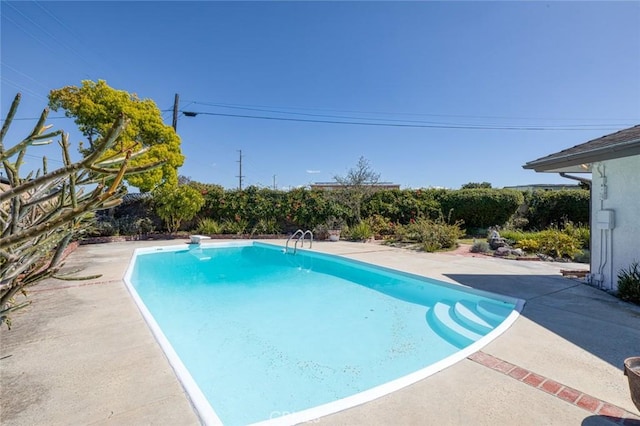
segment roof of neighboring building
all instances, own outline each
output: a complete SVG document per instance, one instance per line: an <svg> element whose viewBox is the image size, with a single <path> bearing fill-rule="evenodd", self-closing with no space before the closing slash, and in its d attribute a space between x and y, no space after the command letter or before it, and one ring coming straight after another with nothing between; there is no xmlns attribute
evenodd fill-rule
<svg viewBox="0 0 640 426"><path fill-rule="evenodd" d="M554 190L577 189L581 189L580 185L576 184L527 184L529 185L524 185L506 186L502 189L525 190Z"/></svg>
<svg viewBox="0 0 640 426"><path fill-rule="evenodd" d="M572 147L526 163L523 168L528 169L532 169L538 172L590 172L592 163L600 161L608 160L636 155L640 155L640 124L636 126L619 131Z"/></svg>

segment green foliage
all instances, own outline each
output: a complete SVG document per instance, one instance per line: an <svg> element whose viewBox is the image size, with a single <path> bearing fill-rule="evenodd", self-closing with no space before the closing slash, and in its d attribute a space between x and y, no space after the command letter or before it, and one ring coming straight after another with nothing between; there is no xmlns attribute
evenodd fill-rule
<svg viewBox="0 0 640 426"><path fill-rule="evenodd" d="M154 102L148 99L139 99L136 95L109 87L104 80L93 81L83 80L81 86L67 86L50 92L49 105L53 111L64 109L66 117L73 117L81 132L88 138L89 147L81 151L86 155L94 151L96 139L105 136L113 123L113 118L123 113L128 117L130 123L121 135L117 144L109 148L105 155L113 155L130 149L135 150L148 149L145 153L131 160L133 167L159 161L165 163L160 167L126 177L128 183L144 192L153 190L157 186L163 184L173 186L177 184L177 168L183 164L184 159L180 149L180 139L171 126L164 125L160 111Z"/></svg>
<svg viewBox="0 0 640 426"><path fill-rule="evenodd" d="M347 237L352 240L358 241L362 241L367 240L373 236L374 234L369 223L365 221L362 221L350 227L349 228Z"/></svg>
<svg viewBox="0 0 640 426"><path fill-rule="evenodd" d="M219 223L213 219L209 218L202 218L198 220L198 225L196 229L196 233L203 235L212 235L221 234L223 229Z"/></svg>
<svg viewBox="0 0 640 426"><path fill-rule="evenodd" d="M505 189L463 189L455 191L447 191L439 197L442 211L447 212L452 211L452 220L464 220L465 225L470 228L487 227L495 225L502 226L513 215L524 200L522 193L517 191Z"/></svg>
<svg viewBox="0 0 640 426"><path fill-rule="evenodd" d="M640 304L640 264L636 261L631 264L628 268L624 268L619 271L617 284L618 284L617 294L620 299L638 304Z"/></svg>
<svg viewBox="0 0 640 426"><path fill-rule="evenodd" d="M226 219L222 225L224 233L232 234L241 235L245 233L249 226L248 221L237 216L235 219Z"/></svg>
<svg viewBox="0 0 640 426"><path fill-rule="evenodd" d="M486 253L490 251L490 247L487 241L477 241L476 242L475 241L470 249L470 252L475 253Z"/></svg>
<svg viewBox="0 0 640 426"><path fill-rule="evenodd" d="M519 243L520 241L531 237L534 234L521 231L506 229L503 230L499 231L500 236L508 241L514 242L515 243Z"/></svg>
<svg viewBox="0 0 640 426"><path fill-rule="evenodd" d="M489 189L493 187L492 186L491 183L487 182L480 182L482 183L474 182L468 182L470 183L463 184L460 189L474 189L485 188Z"/></svg>
<svg viewBox="0 0 640 426"><path fill-rule="evenodd" d="M564 225L563 232L566 234L575 238L579 241L580 247L588 249L590 248L590 231L589 227L585 226L575 226L572 221L567 221Z"/></svg>
<svg viewBox="0 0 640 426"><path fill-rule="evenodd" d="M263 219L258 220L252 231L252 234L272 235L282 233L275 219Z"/></svg>
<svg viewBox="0 0 640 426"><path fill-rule="evenodd" d="M509 219L505 225L505 229L516 230L523 230L528 228L529 221L526 217L522 217L517 213L512 215Z"/></svg>
<svg viewBox="0 0 640 426"><path fill-rule="evenodd" d="M161 186L154 191L153 196L156 213L165 221L168 231L172 233L178 231L182 222L193 218L204 204L204 199L200 193L192 187L187 185L178 185L173 187L169 186Z"/></svg>
<svg viewBox="0 0 640 426"><path fill-rule="evenodd" d="M94 236L135 235L145 235L154 231L155 227L151 219L147 218L140 218L125 216L115 218L105 217L96 223L89 232L89 235Z"/></svg>
<svg viewBox="0 0 640 426"><path fill-rule="evenodd" d="M396 228L395 240L402 242L415 242L420 243L423 250L430 252L442 249L447 249L455 247L458 239L464 235L461 226L462 222L458 221L453 224L446 223L444 219L441 217L436 220L421 218L407 225L398 225Z"/></svg>
<svg viewBox="0 0 640 426"><path fill-rule="evenodd" d="M545 229L553 225L559 226L569 221L575 224L589 224L589 211L590 195L588 190L575 189L577 190L543 191L537 191L527 194L527 202L529 206L526 216L529 222L528 229Z"/></svg>
<svg viewBox="0 0 640 426"><path fill-rule="evenodd" d="M161 220L154 212L152 198L150 193L134 193L124 195L121 204L113 208L96 212L96 223L91 229L89 235L94 236L133 235L144 235L152 232L161 226Z"/></svg>
<svg viewBox="0 0 640 426"><path fill-rule="evenodd" d="M299 188L286 193L287 203L286 221L295 229L313 229L318 225L325 223L333 218L338 220L343 223L352 218L353 213L348 206L340 204L333 193L335 191L310 190Z"/></svg>
<svg viewBox="0 0 640 426"><path fill-rule="evenodd" d="M373 215L368 217L366 221L369 225L374 236L379 238L380 237L385 237L393 234L394 230L394 225L389 219L382 216L378 214Z"/></svg>
<svg viewBox="0 0 640 426"><path fill-rule="evenodd" d="M526 239L521 239L517 241L517 246L526 252L531 253L536 253L540 248L540 243L538 240L534 239L530 239L524 238Z"/></svg>
<svg viewBox="0 0 640 426"><path fill-rule="evenodd" d="M580 252L580 242L575 238L566 234L559 230L555 229L547 229L536 234L536 239L540 245L540 249L543 253L556 258L571 258Z"/></svg>
<svg viewBox="0 0 640 426"><path fill-rule="evenodd" d="M372 194L363 203L362 211L364 217L370 217L374 215L379 215L389 219L391 223L407 224L412 220L422 217L434 219L438 218L440 213L440 203L435 199L436 193L434 190L422 189L416 190L390 190L378 191Z"/></svg>

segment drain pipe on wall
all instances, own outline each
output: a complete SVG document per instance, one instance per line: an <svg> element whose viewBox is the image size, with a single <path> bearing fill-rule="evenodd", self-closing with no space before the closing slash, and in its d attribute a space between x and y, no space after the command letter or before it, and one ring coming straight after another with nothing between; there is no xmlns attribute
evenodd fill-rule
<svg viewBox="0 0 640 426"><path fill-rule="evenodd" d="M600 230L600 238L599 263L598 272L593 278L598 284L599 289L605 287L609 290L612 290L614 286L613 279L613 240L614 218L614 211L605 209L604 202L608 197L608 192L607 179L605 171L605 166L600 162L596 168L600 178L600 189L599 194L600 208L596 215L597 228ZM610 282L608 286L605 286L605 282L604 271L607 266L609 267L609 278Z"/></svg>

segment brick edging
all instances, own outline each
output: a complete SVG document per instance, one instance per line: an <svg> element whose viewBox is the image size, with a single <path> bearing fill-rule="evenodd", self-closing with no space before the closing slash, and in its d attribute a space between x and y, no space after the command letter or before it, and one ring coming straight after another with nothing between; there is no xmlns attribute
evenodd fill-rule
<svg viewBox="0 0 640 426"><path fill-rule="evenodd" d="M617 418L619 419L618 424L629 426L635 425L636 426L640 425L640 417L620 407L597 398L538 374L483 352L479 351L469 356L468 359L482 365L502 373L528 385L543 391L573 405L583 409L593 414Z"/></svg>

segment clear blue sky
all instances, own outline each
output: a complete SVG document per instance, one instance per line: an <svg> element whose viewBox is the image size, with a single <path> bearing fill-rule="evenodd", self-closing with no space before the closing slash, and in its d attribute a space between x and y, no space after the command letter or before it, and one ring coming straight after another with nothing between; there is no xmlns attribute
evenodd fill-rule
<svg viewBox="0 0 640 426"><path fill-rule="evenodd" d="M1 2L1 92L3 118L16 91L22 91L24 98L18 118L34 117L46 105L48 90L104 78L110 86L153 99L163 111L172 107L174 93L180 93L180 111L316 120L454 127L450 128L375 126L284 121L201 114L193 118L181 116L177 126L186 160L179 173L196 180L232 188L238 186L238 150L242 149L244 185L272 186L274 174L279 189L334 179L365 157L384 180L415 188L434 186L457 188L467 182L489 181L496 187L533 183L572 183L554 174L540 174L520 168L526 162L632 125L640 124L640 2L96 2ZM24 135L33 121L21 120L7 142ZM29 151L34 155L45 153L59 159L56 148L50 147ZM67 120L50 120L70 132L76 127ZM495 129L463 129L459 126L491 127ZM164 113L167 124L171 124L171 112ZM74 143L81 137L72 131Z"/></svg>

